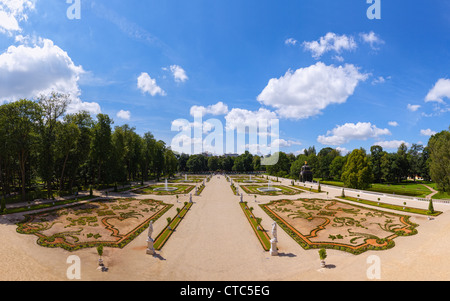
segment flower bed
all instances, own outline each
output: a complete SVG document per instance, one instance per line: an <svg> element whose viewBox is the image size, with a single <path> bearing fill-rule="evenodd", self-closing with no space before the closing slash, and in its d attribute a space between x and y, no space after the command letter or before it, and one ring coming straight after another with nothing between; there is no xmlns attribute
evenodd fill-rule
<svg viewBox="0 0 450 301"><path fill-rule="evenodd" d="M280 189L280 191L266 192L262 192L257 189L259 188L263 188L268 187L265 185L240 185L243 191L249 194L269 195L273 196L280 195L294 195L303 192L298 189L293 188L282 185L272 185L271 187Z"/></svg>
<svg viewBox="0 0 450 301"><path fill-rule="evenodd" d="M416 234L418 225L409 221L409 216L373 209L334 200L308 199L301 199L297 200L283 200L273 201L267 204L261 204L260 207L288 234L305 249L313 249L324 248L340 250L355 254L360 254L368 250L385 250L394 247L394 238L401 236L407 236Z"/></svg>
<svg viewBox="0 0 450 301"><path fill-rule="evenodd" d="M173 205L154 200L146 200L124 199L115 200L107 199L86 204L78 205L26 215L24 220L18 223L16 231L22 234L32 234L38 237L37 243L42 246L53 248L59 247L71 252L84 248L90 248L99 246L123 248L149 226L150 221L154 222L169 210Z"/></svg>
<svg viewBox="0 0 450 301"><path fill-rule="evenodd" d="M173 191L154 191L155 188L162 188L166 186L163 184L161 185L155 185L146 187L142 189L135 190L134 192L138 194L143 194L164 195L172 195L187 194L192 191L195 187L194 185L188 185L178 184L174 185L172 184L167 187L176 187L177 189Z"/></svg>

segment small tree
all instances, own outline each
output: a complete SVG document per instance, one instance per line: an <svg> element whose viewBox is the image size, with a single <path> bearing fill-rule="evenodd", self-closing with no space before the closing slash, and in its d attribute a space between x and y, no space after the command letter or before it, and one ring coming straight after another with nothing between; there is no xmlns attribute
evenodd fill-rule
<svg viewBox="0 0 450 301"><path fill-rule="evenodd" d="M103 245L101 244L97 246L97 252L100 257L101 258L103 254Z"/></svg>
<svg viewBox="0 0 450 301"><path fill-rule="evenodd" d="M322 248L319 250L319 256L321 261L322 259L322 261L326 259L327 257L326 249Z"/></svg>
<svg viewBox="0 0 450 301"><path fill-rule="evenodd" d="M324 268L325 266L325 259L327 258L327 254L325 249L323 248L322 247L319 251L319 257L321 261L321 267Z"/></svg>
<svg viewBox="0 0 450 301"><path fill-rule="evenodd" d="M262 220L262 218L258 218L260 217L256 218L257 228L257 230L261 230L260 227Z"/></svg>
<svg viewBox="0 0 450 301"><path fill-rule="evenodd" d="M429 203L428 212L426 212L430 215L435 213L433 203L433 201L431 197Z"/></svg>

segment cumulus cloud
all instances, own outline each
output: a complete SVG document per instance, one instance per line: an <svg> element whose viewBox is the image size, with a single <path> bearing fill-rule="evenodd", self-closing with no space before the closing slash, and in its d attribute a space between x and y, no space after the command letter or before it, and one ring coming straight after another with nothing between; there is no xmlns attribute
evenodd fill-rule
<svg viewBox="0 0 450 301"><path fill-rule="evenodd" d="M360 73L356 66L349 64L342 66L336 67L332 65L328 66L321 62L319 62L312 66L298 69L294 72L290 70L282 77L271 79L268 84L257 98L260 103L275 108L280 117L294 119L304 119L318 114L328 106L332 104L340 104L345 103L350 96L353 95L355 89L359 82L367 79L368 75Z"/></svg>
<svg viewBox="0 0 450 301"><path fill-rule="evenodd" d="M322 144L327 145L341 145L349 142L352 140L366 140L370 138L376 138L383 135L391 135L391 132L387 129L382 129L378 128L374 125L369 122L358 122L357 124L351 123L347 123L343 125L337 127L330 131L328 131L326 135L322 135L318 137L317 141Z"/></svg>
<svg viewBox="0 0 450 301"><path fill-rule="evenodd" d="M393 127L397 127L399 125L398 122L394 121L392 121L388 122L389 125Z"/></svg>
<svg viewBox="0 0 450 301"><path fill-rule="evenodd" d="M144 94L147 93L152 96L156 96L158 94L162 96L166 96L166 92L157 85L156 80L151 78L149 74L145 72L144 72L138 77L137 82L137 86Z"/></svg>
<svg viewBox="0 0 450 301"><path fill-rule="evenodd" d="M446 98L450 99L450 79L439 79L433 88L430 90L425 99L425 102L433 102L444 103L444 98Z"/></svg>
<svg viewBox="0 0 450 301"><path fill-rule="evenodd" d="M267 109L261 108L257 111L251 111L243 109L237 108L233 108L225 117L227 130L243 129L246 127L252 128L269 124L271 120L277 120L277 114ZM259 133L263 135L268 133Z"/></svg>
<svg viewBox="0 0 450 301"><path fill-rule="evenodd" d="M198 116L202 117L209 114L212 115L216 116L220 115L224 115L228 113L228 106L222 102L218 102L217 104L208 106L209 107L199 106L192 106L190 110L190 115L196 117L194 116Z"/></svg>
<svg viewBox="0 0 450 301"><path fill-rule="evenodd" d="M289 38L285 40L285 44L288 45L290 45L295 46L298 42L298 41L292 38Z"/></svg>
<svg viewBox="0 0 450 301"><path fill-rule="evenodd" d="M384 44L385 42L376 34L372 31L368 33L361 33L360 36L363 42L368 43L373 50L377 50L379 49L378 46Z"/></svg>
<svg viewBox="0 0 450 301"><path fill-rule="evenodd" d="M71 102L67 109L67 113L75 113L82 110L87 111L93 114L97 114L101 112L100 105L94 102L83 102L79 97L81 93L78 85L80 78L85 72L82 67L75 65L68 53L63 50L48 39L23 37L22 35L17 41L26 43L18 46L10 46L4 53L0 54L0 103L7 101L15 101L24 98L33 99L41 95L48 95L53 92L69 94Z"/></svg>
<svg viewBox="0 0 450 301"><path fill-rule="evenodd" d="M41 39L40 45L28 46L23 45L17 46L10 46L4 53L0 55L0 100L15 100L19 98L31 98L41 94L47 94L53 91L69 94L76 97L80 94L77 81L80 75L84 72L82 66L76 66L66 52L57 46L50 40L46 39Z"/></svg>
<svg viewBox="0 0 450 301"><path fill-rule="evenodd" d="M0 0L0 32L10 34L14 32L20 32L21 30L19 23L22 21L27 20L29 12L35 9L35 0Z"/></svg>
<svg viewBox="0 0 450 301"><path fill-rule="evenodd" d="M130 120L131 118L131 112L129 111L121 110L115 115L119 118L125 120Z"/></svg>
<svg viewBox="0 0 450 301"><path fill-rule="evenodd" d="M373 144L376 145L380 146L384 149L397 149L399 148L401 144L405 144L408 148L411 145L403 140L399 141L400 140L393 140L391 141L380 141Z"/></svg>
<svg viewBox="0 0 450 301"><path fill-rule="evenodd" d="M303 43L304 49L311 52L313 57L317 59L321 57L325 53L330 51L334 51L340 54L342 50L351 50L356 49L357 45L353 38L353 37L345 35L338 35L334 33L330 32L325 35L317 41L305 42Z"/></svg>
<svg viewBox="0 0 450 301"><path fill-rule="evenodd" d="M430 129L422 129L420 132L421 135L426 136L432 136L438 133L434 131L433 131Z"/></svg>
<svg viewBox="0 0 450 301"><path fill-rule="evenodd" d="M181 67L177 65L171 65L170 67L170 71L171 71L175 81L178 82L184 82L188 80L188 76L186 74L185 70Z"/></svg>
<svg viewBox="0 0 450 301"><path fill-rule="evenodd" d="M408 110L412 112L416 112L419 108L420 109L421 106L420 105L416 105L408 104L407 107Z"/></svg>

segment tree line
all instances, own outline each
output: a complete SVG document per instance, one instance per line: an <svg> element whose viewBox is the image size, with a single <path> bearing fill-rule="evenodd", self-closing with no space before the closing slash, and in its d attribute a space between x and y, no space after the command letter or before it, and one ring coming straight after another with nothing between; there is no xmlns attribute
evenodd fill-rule
<svg viewBox="0 0 450 301"><path fill-rule="evenodd" d="M418 177L436 182L441 191L450 191L450 131L444 131L431 137L427 146L414 144L409 148L403 143L396 152L386 152L381 146L375 145L371 147L369 152L362 148L343 155L336 149L326 147L317 152L315 147L310 147L301 154L278 152L278 164L267 166L261 165L262 157L248 152L233 156L211 156L203 154L176 154L163 141L155 139L151 132L140 135L127 124L113 127L114 122L107 114L98 114L95 119L87 112L65 114L70 100L68 95L54 93L48 96L42 96L34 101L25 99L0 105L0 187L3 197L18 193L23 201L38 196L50 198L54 193L69 194L75 189L84 190L91 185L97 188L126 183L174 176L177 172L190 173L213 172L217 171L247 173L254 172L264 172L274 176L298 179L301 168L307 161L316 179L343 181L346 187L365 189L372 183L398 183L409 177Z"/></svg>
<svg viewBox="0 0 450 301"><path fill-rule="evenodd" d="M54 93L49 96L41 96L35 101L25 99L0 105L0 186L3 197L16 193L20 194L22 200L38 197L51 198L55 192L62 194L72 193L74 189L83 190L90 186L99 187L132 181L146 181L152 178L158 179L163 175L172 176L177 172L178 160L174 153L163 141L157 139L149 132L140 137L130 125L113 126L114 122L107 114L97 114L95 121L87 111L73 114L65 114L70 100L68 95Z"/></svg>

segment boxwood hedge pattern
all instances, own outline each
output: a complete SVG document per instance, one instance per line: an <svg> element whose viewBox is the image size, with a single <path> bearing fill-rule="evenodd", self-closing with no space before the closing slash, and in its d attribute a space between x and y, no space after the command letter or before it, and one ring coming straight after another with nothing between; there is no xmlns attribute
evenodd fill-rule
<svg viewBox="0 0 450 301"><path fill-rule="evenodd" d="M123 248L149 227L150 221L154 222L166 213L173 205L171 204L166 204L161 201L155 200L138 200L141 202L154 202L162 206L161 210L157 211L135 227L125 235L120 235L120 239L116 241L108 241L106 237L99 237L105 240L99 240L86 242L81 242L78 235L83 229L57 233L53 235L49 236L42 234L43 231L52 227L56 223L41 224L31 227L29 223L32 222L37 215L52 213L58 214L61 209L54 209L32 214L25 215L24 220L18 223L16 231L21 234L32 234L38 236L37 243L39 245L50 248L61 248L70 252L86 248L93 248L102 245L106 247ZM120 229L116 228L107 222L108 217L102 217L101 224L111 231L110 237L119 237ZM74 239L74 243L70 243L64 238L68 236ZM87 222L96 222L98 219L87 220ZM74 205L66 208L76 207L81 205ZM107 199L102 201L112 201Z"/></svg>
<svg viewBox="0 0 450 301"><path fill-rule="evenodd" d="M324 241L312 242L301 233L301 229L296 229L293 227L285 220L268 207L276 202L290 201L292 200L279 200L264 204L258 205L290 236L305 250L325 248L343 251L356 255L363 253L369 250L386 250L395 247L394 238L400 236L408 236L417 234L417 228L419 225L410 221L410 216L407 216L389 212L390 215L394 215L399 217L401 221L405 226L406 231L393 229L385 229L393 233L389 237L383 238L368 235L368 237L364 239L364 243L354 246L341 243L335 243L331 234L329 237L332 241ZM329 221L324 223L312 231L311 233L324 230L326 226L331 224L329 218L325 215L321 215L320 217ZM374 209L370 209L371 211L385 213L384 211ZM368 209L358 205L350 204L353 206ZM369 239L375 242L373 243L368 243Z"/></svg>

